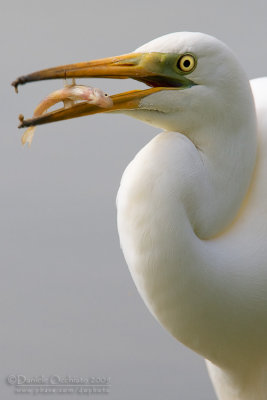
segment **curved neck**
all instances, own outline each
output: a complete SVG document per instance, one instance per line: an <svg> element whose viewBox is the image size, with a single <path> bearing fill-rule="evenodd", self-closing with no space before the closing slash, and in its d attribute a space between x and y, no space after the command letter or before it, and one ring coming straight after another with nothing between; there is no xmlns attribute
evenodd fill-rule
<svg viewBox="0 0 267 400"><path fill-rule="evenodd" d="M229 222L228 215L234 216L242 201L248 187L254 163L254 157L248 157L249 152L254 152L255 140L253 133L250 145L239 146L241 130L226 151L223 145L217 157L221 142L217 140L218 148L206 146L205 151L198 150L191 140L181 134L173 132L164 132L156 137L140 151L127 168L123 176L117 200L118 212L118 225L121 244L127 263L140 294L154 316L180 341L205 357L215 361L219 359L227 345L230 350L236 348L235 338L231 346L226 344L224 336L225 328L235 331L235 325L226 323L223 317L231 313L232 305L224 303L226 286L225 275L217 268L216 251L208 247L209 241L200 241L217 233Z"/></svg>
<svg viewBox="0 0 267 400"><path fill-rule="evenodd" d="M186 200L184 204L186 208L188 217L197 236L202 239L209 239L221 233L233 220L241 206L249 187L256 160L257 146L256 125L253 118L248 121L247 125L244 124L236 129L230 121L223 121L223 130L222 125L218 124L215 130L212 128L206 127L205 135L198 131L198 136L188 135L196 147L197 153L201 162L201 166L192 160L188 160L185 180L191 187L187 189L189 200L192 194L195 197L190 201ZM198 169L195 176L195 182L191 181L187 178L195 171L196 165ZM225 133L225 128L227 131L227 136Z"/></svg>
<svg viewBox="0 0 267 400"><path fill-rule="evenodd" d="M142 101L141 109L126 111L127 114L144 121L167 130L149 146L140 152L145 152L145 157L154 162L152 174L165 172L160 168L162 160L166 159L164 166L166 174L166 183L170 178L169 169L173 170L172 175L176 180L170 189L176 191L186 209L189 220L197 236L203 239L207 239L219 234L233 219L239 209L248 189L255 164L257 145L257 125L253 98L248 80L240 68L236 67L235 75L231 77L231 82L217 81L215 88L197 85L188 90L174 91L169 91L163 96L161 92L149 96ZM198 99L203 97L203 103Z"/></svg>

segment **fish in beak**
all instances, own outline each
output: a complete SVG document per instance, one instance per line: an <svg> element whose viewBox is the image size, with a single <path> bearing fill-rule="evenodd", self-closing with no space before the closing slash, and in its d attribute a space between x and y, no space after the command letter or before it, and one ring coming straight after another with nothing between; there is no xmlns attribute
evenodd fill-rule
<svg viewBox="0 0 267 400"><path fill-rule="evenodd" d="M85 78L112 78L121 79L130 78L147 84L150 88L142 90L137 90L121 93L111 96L113 103L112 108L104 109L86 102L82 102L74 105L66 109L64 108L51 112L39 117L26 120L20 117L21 123L19 127L25 127L38 125L83 116L104 112L108 112L139 109L143 98L162 90L173 90L189 88L195 84L186 77L186 72L183 72L179 66L182 55L174 53L164 53L152 52L150 53L134 53L92 61L60 66L38 71L18 78L12 84L17 92L18 86L29 82L52 79Z"/></svg>

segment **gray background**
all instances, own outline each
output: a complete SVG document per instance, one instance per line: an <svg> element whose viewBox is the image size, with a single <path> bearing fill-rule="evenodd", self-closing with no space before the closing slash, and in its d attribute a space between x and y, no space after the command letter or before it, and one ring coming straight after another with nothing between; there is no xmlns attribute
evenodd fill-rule
<svg viewBox="0 0 267 400"><path fill-rule="evenodd" d="M19 75L50 66L125 53L162 34L182 30L202 31L214 35L224 41L235 51L250 78L265 75L267 70L266 46L267 28L265 0L252 2L203 0L154 2L156 0L114 1L6 1L2 0L0 17L1 59L1 181L0 213L1 273L0 287L1 305L1 370L0 374L1 398L9 399L20 398L4 381L9 374L22 374L28 377L43 375L110 376L112 384L110 399L151 399L155 400L184 399L213 400L215 396L201 358L174 340L149 314L136 291L119 247L116 225L115 198L122 172L135 153L156 134L158 130L124 116L100 115L38 128L31 149L23 148L20 143L21 131L17 130L17 114L21 113L30 118L35 106L47 94L63 85L60 81L35 83L20 88L20 93L16 96L9 83ZM111 93L143 86L135 82L127 81L82 81L100 87ZM46 395L51 399L68 398L75 399L81 396Z"/></svg>

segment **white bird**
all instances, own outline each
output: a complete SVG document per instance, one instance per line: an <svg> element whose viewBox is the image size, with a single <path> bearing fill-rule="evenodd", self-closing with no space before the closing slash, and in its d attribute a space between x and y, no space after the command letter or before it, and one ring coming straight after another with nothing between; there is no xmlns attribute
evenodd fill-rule
<svg viewBox="0 0 267 400"><path fill-rule="evenodd" d="M114 105L110 111L123 112L164 130L140 151L124 172L117 198L119 236L122 249L137 289L152 314L175 338L205 358L219 400L267 400L267 155L267 78L255 79L251 83L234 55L225 44L206 34L182 32L170 34L149 42L132 53L123 56L43 70L20 78L14 82L14 86L35 80L85 76L122 78L130 77L147 83L152 89L124 93L112 96ZM23 121L24 126L48 122L105 111L94 106L80 104L66 110L61 110L33 120Z"/></svg>

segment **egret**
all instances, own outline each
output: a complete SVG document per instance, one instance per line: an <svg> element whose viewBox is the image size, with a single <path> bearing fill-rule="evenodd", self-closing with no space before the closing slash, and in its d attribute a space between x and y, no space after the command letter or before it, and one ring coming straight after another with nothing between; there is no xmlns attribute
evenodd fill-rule
<svg viewBox="0 0 267 400"><path fill-rule="evenodd" d="M250 82L232 51L216 38L200 33L181 32L162 36L125 55L47 69L20 77L12 84L16 87L27 82L46 79L87 77L132 78L147 84L151 88L112 95L113 105L109 110L82 103L67 109L61 109L37 118L22 121L21 126L29 126L103 112L121 112L164 130L151 140L136 156L124 172L117 198L118 228L122 250L139 293L152 314L174 337L206 359L209 373L219 400L267 400L267 394L267 125L267 78L256 79Z"/></svg>

